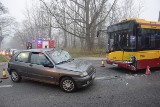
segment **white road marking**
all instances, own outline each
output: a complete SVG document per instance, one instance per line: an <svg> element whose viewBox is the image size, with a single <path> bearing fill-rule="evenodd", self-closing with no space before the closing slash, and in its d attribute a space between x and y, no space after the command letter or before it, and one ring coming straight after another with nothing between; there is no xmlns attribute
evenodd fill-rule
<svg viewBox="0 0 160 107"><path fill-rule="evenodd" d="M101 80L107 78L105 77L96 77L95 80Z"/></svg>
<svg viewBox="0 0 160 107"><path fill-rule="evenodd" d="M0 85L0 88L4 88L11 87L14 85Z"/></svg>

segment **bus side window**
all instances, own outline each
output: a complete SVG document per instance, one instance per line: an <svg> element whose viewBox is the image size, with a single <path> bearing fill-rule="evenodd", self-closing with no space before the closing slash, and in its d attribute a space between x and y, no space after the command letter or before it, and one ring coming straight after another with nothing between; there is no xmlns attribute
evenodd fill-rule
<svg viewBox="0 0 160 107"><path fill-rule="evenodd" d="M160 49L160 30L156 30L155 39L155 47L156 49Z"/></svg>
<svg viewBox="0 0 160 107"><path fill-rule="evenodd" d="M154 30L151 30L151 48L154 49L156 48L155 41L156 43L156 30L152 29Z"/></svg>
<svg viewBox="0 0 160 107"><path fill-rule="evenodd" d="M160 49L160 43L159 45L160 41L160 30L150 29L145 29L145 32L147 33L144 33L145 37L145 45L146 43L145 49L149 49L147 48L152 49Z"/></svg>
<svg viewBox="0 0 160 107"><path fill-rule="evenodd" d="M147 49L151 47L151 34L150 29L144 29L145 41L145 49Z"/></svg>
<svg viewBox="0 0 160 107"><path fill-rule="evenodd" d="M137 46L138 44L137 48L140 49L140 50L145 48L145 41L144 36L142 30L143 29L137 29L138 41L138 42Z"/></svg>

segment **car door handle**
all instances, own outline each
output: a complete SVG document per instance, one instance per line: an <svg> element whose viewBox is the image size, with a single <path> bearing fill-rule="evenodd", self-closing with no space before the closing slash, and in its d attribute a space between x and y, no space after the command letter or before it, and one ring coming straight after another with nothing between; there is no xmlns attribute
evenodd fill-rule
<svg viewBox="0 0 160 107"><path fill-rule="evenodd" d="M34 65L30 64L28 65L32 67Z"/></svg>

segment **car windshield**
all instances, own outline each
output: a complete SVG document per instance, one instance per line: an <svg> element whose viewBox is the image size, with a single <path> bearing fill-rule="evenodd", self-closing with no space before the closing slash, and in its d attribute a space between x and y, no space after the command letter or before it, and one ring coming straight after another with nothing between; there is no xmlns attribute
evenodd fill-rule
<svg viewBox="0 0 160 107"><path fill-rule="evenodd" d="M52 59L56 64L58 64L70 61L72 60L72 58L68 52L63 50L54 50L52 51L48 51L47 53Z"/></svg>

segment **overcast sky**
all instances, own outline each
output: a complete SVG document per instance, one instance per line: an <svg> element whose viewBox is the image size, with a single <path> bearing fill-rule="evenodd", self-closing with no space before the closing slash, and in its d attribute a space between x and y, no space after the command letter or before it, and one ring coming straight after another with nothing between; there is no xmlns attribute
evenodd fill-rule
<svg viewBox="0 0 160 107"><path fill-rule="evenodd" d="M16 18L17 21L21 22L24 18L24 11L26 7L27 6L31 6L32 2L36 0L1 0L1 1L4 5L4 6L8 8L11 15ZM143 18L147 20L157 21L158 19L158 17L160 9L160 0L142 0L144 8L143 7L143 11L141 15L140 14L140 18Z"/></svg>

